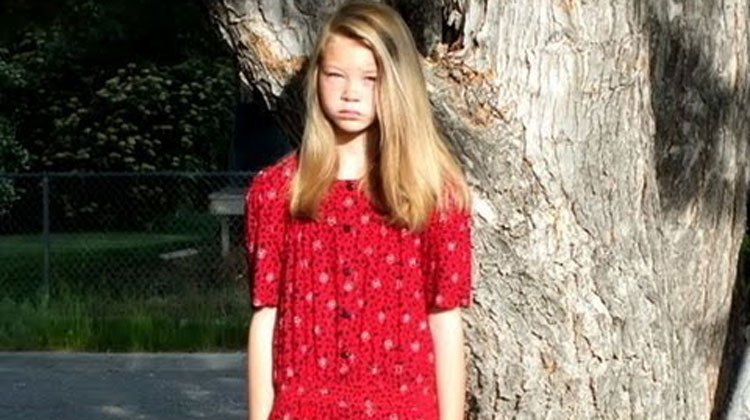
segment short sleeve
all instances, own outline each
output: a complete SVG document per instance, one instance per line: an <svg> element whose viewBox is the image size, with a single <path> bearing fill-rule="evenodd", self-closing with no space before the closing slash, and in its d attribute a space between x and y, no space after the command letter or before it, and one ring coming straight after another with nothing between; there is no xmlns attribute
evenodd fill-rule
<svg viewBox="0 0 750 420"><path fill-rule="evenodd" d="M248 276L251 304L256 307L267 306L277 306L279 285L281 278L282 260L281 256L285 227L286 208L283 194L267 182L267 174L261 171L251 181L245 195L245 242L247 254Z"/></svg>
<svg viewBox="0 0 750 420"><path fill-rule="evenodd" d="M426 294L427 304L429 312L460 307L469 307L472 296L473 273L472 266L473 262L472 223L471 211L451 207L440 211L434 211L424 232L424 236L427 266Z"/></svg>

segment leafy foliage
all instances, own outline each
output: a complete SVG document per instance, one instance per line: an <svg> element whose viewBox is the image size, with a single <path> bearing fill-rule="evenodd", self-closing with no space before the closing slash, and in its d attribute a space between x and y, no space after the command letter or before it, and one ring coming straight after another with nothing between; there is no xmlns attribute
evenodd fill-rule
<svg viewBox="0 0 750 420"><path fill-rule="evenodd" d="M104 2L67 0L55 6L49 2L12 2L2 22L15 27L18 31L4 31L2 35L8 48L0 49L0 114L15 123L17 140L29 153L29 168L33 171L111 171L210 170L223 169L232 132L236 82L231 55L217 46L221 45L199 6L162 1L118 1ZM31 12L35 5L42 11L41 18Z"/></svg>
<svg viewBox="0 0 750 420"><path fill-rule="evenodd" d="M6 119L0 117L0 173L7 172L13 172L27 169L29 157L28 152L16 141L11 123ZM0 215L5 214L13 203L17 201L19 197L13 184L12 180L0 178Z"/></svg>

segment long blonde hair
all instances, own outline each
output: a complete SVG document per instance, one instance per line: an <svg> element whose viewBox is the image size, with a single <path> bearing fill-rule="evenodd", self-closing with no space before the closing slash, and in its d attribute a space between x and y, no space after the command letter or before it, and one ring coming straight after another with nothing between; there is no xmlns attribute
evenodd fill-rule
<svg viewBox="0 0 750 420"><path fill-rule="evenodd" d="M376 112L377 121L367 137L367 169L361 185L374 204L386 214L389 222L417 231L423 229L436 205L440 210L451 204L463 210L470 206L471 196L464 175L436 126L427 94L419 56L416 46L408 27L398 13L389 6L374 2L352 1L343 5L325 22L310 60L305 82L305 91L307 112L302 140L298 154L298 168L291 182L290 195L290 213L295 217L318 218L318 206L336 178L339 165L333 128L322 111L318 91L318 74L324 49L331 36L335 34L358 40L371 49L378 65Z"/></svg>

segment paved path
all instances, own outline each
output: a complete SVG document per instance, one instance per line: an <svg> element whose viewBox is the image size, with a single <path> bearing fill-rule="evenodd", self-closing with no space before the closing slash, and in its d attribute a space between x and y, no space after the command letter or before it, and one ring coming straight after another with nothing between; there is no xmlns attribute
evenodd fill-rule
<svg viewBox="0 0 750 420"><path fill-rule="evenodd" d="M0 419L7 420L57 420L158 419L212 419L233 420L246 419L245 353L116 353L0 352Z"/></svg>

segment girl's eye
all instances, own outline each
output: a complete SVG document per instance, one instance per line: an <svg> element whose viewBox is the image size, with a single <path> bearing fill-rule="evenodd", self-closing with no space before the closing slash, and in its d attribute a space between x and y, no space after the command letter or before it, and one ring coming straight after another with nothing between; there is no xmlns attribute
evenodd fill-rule
<svg viewBox="0 0 750 420"><path fill-rule="evenodd" d="M338 73L326 73L326 76L331 77L338 78L342 77L342 75Z"/></svg>
<svg viewBox="0 0 750 420"><path fill-rule="evenodd" d="M366 80L370 82L374 82L378 79L376 77L372 76L370 77L366 77Z"/></svg>

